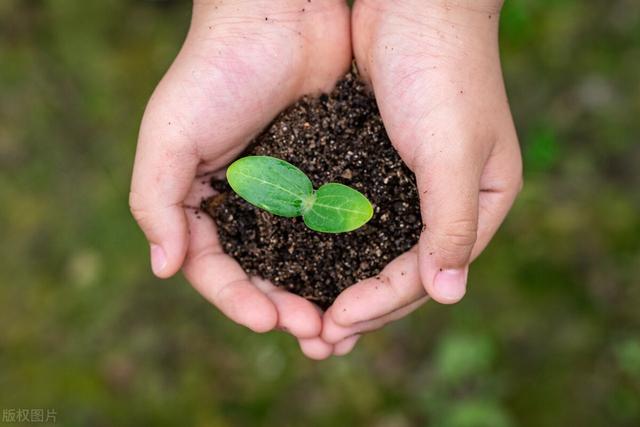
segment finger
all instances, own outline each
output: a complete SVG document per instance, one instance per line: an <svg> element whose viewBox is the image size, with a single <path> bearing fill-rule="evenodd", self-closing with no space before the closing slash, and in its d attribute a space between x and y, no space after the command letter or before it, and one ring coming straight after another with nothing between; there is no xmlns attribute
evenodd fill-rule
<svg viewBox="0 0 640 427"><path fill-rule="evenodd" d="M385 267L379 275L361 281L347 288L341 293L333 304L326 312L325 318L331 317L336 324L347 327L357 323L372 320L386 315L413 302L426 294L421 282L418 267L418 261L417 246L393 260Z"/></svg>
<svg viewBox="0 0 640 427"><path fill-rule="evenodd" d="M223 252L219 244L213 221L205 217L198 218L195 214L189 214L188 219L191 232L191 242L183 270L186 277L196 290L232 320L256 332L266 332L275 328L278 323L278 313L274 304L264 293L254 286L250 279L237 262Z"/></svg>
<svg viewBox="0 0 640 427"><path fill-rule="evenodd" d="M506 217L522 187L522 163L520 150L515 129L511 126L503 134L503 140L497 143L486 165L481 181L481 190L479 202L479 217L478 238L472 252L471 259L475 259L486 247Z"/></svg>
<svg viewBox="0 0 640 427"><path fill-rule="evenodd" d="M159 277L166 278L176 273L181 267L187 250L188 240L187 223L182 205L188 193L198 165L198 158L189 146L189 142L176 124L159 111L152 99L146 112L141 127L134 165L129 203L132 214L142 229L151 247L151 260L153 272Z"/></svg>
<svg viewBox="0 0 640 427"><path fill-rule="evenodd" d="M405 306L379 318L354 324L346 327L338 324L329 316L325 316L322 334L322 339L327 343L337 345L353 335L360 334L377 330L388 324L404 317L410 314L429 300L428 295L416 300Z"/></svg>
<svg viewBox="0 0 640 427"><path fill-rule="evenodd" d="M326 359L333 354L334 349L333 345L327 343L320 338L316 337L317 338L301 339L297 340L302 351L308 358L316 360L322 360Z"/></svg>
<svg viewBox="0 0 640 427"><path fill-rule="evenodd" d="M486 145L466 135L450 133L444 134L424 145L417 152L414 163L421 206L422 219L425 226L419 242L419 265L422 282L428 294L436 301L448 304L458 302L465 294L470 256L477 239L480 183L480 176L487 157L483 151Z"/></svg>
<svg viewBox="0 0 640 427"><path fill-rule="evenodd" d="M278 313L278 322L277 327L291 334L297 338L314 338L320 335L322 327L322 318L316 307L309 301L275 286L268 281L257 277L253 277L252 281L273 303Z"/></svg>
<svg viewBox="0 0 640 427"><path fill-rule="evenodd" d="M333 353L334 356L343 356L349 354L355 347L355 346L361 337L361 335L357 334L346 338L335 345Z"/></svg>

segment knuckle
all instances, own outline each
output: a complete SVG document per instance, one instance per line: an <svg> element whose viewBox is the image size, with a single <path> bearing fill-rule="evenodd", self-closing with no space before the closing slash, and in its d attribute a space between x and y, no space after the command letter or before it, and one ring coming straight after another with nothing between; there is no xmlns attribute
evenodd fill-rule
<svg viewBox="0 0 640 427"><path fill-rule="evenodd" d="M133 191L129 192L129 209L131 213L134 218L138 223L142 224L146 222L148 217L148 213L147 209L143 207L139 194Z"/></svg>
<svg viewBox="0 0 640 427"><path fill-rule="evenodd" d="M406 287L402 287L400 281L394 278L388 276L384 274L380 273L376 278L382 285L386 289L388 294L391 301L396 301L399 305L403 305L409 302L409 297L406 291Z"/></svg>
<svg viewBox="0 0 640 427"><path fill-rule="evenodd" d="M516 168L513 172L512 177L513 175L513 187L511 188L514 195L518 195L523 190L524 182L524 178L522 161L521 160L516 163Z"/></svg>
<svg viewBox="0 0 640 427"><path fill-rule="evenodd" d="M505 196L511 200L515 200L522 191L523 190L524 182L522 175L517 175L517 177L511 180L506 184L504 188L504 192Z"/></svg>
<svg viewBox="0 0 640 427"><path fill-rule="evenodd" d="M516 182L515 189L515 193L516 195L521 193L524 187L524 180L522 176L519 176L518 180Z"/></svg>
<svg viewBox="0 0 640 427"><path fill-rule="evenodd" d="M130 191L129 196L128 202L130 211L134 216L141 211L140 203L139 201L139 197L137 193L133 191Z"/></svg>
<svg viewBox="0 0 640 427"><path fill-rule="evenodd" d="M445 258L457 260L457 259L466 258L469 252L475 243L477 239L478 226L476 221L467 219L450 222L446 227L438 231L433 230L430 237L435 247L439 252L439 255Z"/></svg>

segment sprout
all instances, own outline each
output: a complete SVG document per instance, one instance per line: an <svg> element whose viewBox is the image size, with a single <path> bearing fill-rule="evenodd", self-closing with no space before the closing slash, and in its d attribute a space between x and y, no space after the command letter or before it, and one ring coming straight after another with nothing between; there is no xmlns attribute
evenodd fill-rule
<svg viewBox="0 0 640 427"><path fill-rule="evenodd" d="M340 233L355 230L370 220L373 214L372 205L365 196L353 188L337 183L324 184L315 192L309 178L298 168L285 161L270 156L250 156L239 159L229 166L226 176L231 188L246 201L275 215L286 217L295 217L302 216L305 224L312 230L327 233Z"/></svg>

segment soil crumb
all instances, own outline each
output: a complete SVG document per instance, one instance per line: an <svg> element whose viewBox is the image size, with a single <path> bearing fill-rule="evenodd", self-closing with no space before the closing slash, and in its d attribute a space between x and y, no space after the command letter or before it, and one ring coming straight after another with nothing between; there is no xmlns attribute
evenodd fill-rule
<svg viewBox="0 0 640 427"><path fill-rule="evenodd" d="M422 227L415 176L400 159L387 135L372 95L353 70L339 82L333 92L317 97L305 97L280 114L252 143L243 155L268 155L283 159L297 166L311 178L315 188L327 182L339 182L357 189L368 197L374 206L374 216L365 226L353 232L341 234L324 234L308 230L300 217L294 219L277 217L254 207L232 192L226 183L213 179L211 184L220 194L202 202L202 208L217 222L221 243L225 252L234 257L249 274L271 280L275 284L312 301L324 309L330 306L340 292L359 280L377 275L392 260L417 243Z"/></svg>

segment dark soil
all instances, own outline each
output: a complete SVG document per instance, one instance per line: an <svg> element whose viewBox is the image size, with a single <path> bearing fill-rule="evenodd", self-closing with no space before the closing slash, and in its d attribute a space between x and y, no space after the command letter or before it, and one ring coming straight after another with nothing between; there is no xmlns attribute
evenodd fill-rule
<svg viewBox="0 0 640 427"><path fill-rule="evenodd" d="M384 128L373 96L352 72L343 79L332 93L315 98L305 97L278 116L268 128L253 143L244 155L269 155L283 159L297 166L310 177L316 188L327 182L338 182L354 187L368 197L374 206L374 216L365 226L353 232L341 234L324 234L308 230L300 217L295 219L277 217L254 207L233 193L225 182L212 181L212 186L222 194L203 201L203 208L216 221L224 250L238 261L249 274L260 276L316 303L323 308L328 307L342 290L361 279L377 275L387 263L416 244L422 227L414 174L405 166L392 146Z"/></svg>

